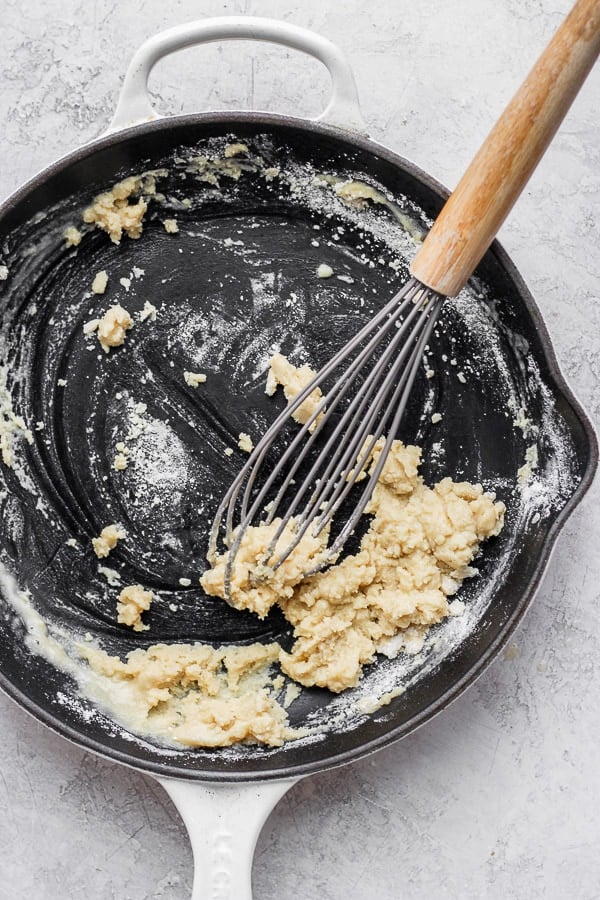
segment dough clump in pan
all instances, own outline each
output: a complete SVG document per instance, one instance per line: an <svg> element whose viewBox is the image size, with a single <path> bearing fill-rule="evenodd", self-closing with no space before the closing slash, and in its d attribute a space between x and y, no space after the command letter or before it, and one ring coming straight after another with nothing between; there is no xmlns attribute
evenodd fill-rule
<svg viewBox="0 0 600 900"><path fill-rule="evenodd" d="M307 732L289 727L287 713L277 699L283 688L283 676L270 677L269 670L279 657L280 645L255 643L250 646L213 648L202 644L159 644L130 652L125 662L93 647L80 646L81 653L89 662L93 672L110 680L108 704L136 731L155 734L173 742L190 746L221 747L244 741L256 742L276 747ZM101 681L95 690L102 689Z"/></svg>
<svg viewBox="0 0 600 900"><path fill-rule="evenodd" d="M144 589L141 585L135 584L127 586L121 590L117 605L117 621L121 624L127 625L135 631L144 631L149 630L149 626L142 621L141 614L149 609L154 598L153 593Z"/></svg>
<svg viewBox="0 0 600 900"><path fill-rule="evenodd" d="M115 184L112 188L97 195L89 206L83 210L82 219L84 223L103 230L107 233L113 243L119 244L124 234L133 239L139 238L143 230L143 223L150 201L155 200L161 203L166 198L157 192L157 179L168 175L167 169L156 169L127 177ZM77 228L71 226L64 231L66 246L76 246L81 242L83 235Z"/></svg>
<svg viewBox="0 0 600 900"><path fill-rule="evenodd" d="M294 365L281 353L276 353L271 357L267 378L265 393L270 396L274 394L279 384L282 386L286 399L291 402L310 382L317 373L307 365L298 367ZM322 399L322 392L317 386L292 414L292 418L300 424L305 424L313 414ZM320 413L310 427L311 432L316 428L322 418L323 413Z"/></svg>
<svg viewBox="0 0 600 900"><path fill-rule="evenodd" d="M374 660L379 649L408 627L429 628L449 615L448 597L455 593L465 578L477 573L470 566L482 541L501 532L505 506L480 486L444 478L430 489L418 473L422 450L395 440L365 512L373 517L358 552L314 576L304 577L326 544L327 534L314 538L309 530L286 561L274 571L265 564L265 555L279 522L248 528L237 554L230 584L230 601L236 608L253 611L262 619L276 603L293 626L295 642L289 652L281 651L279 659L283 672L305 686L320 686L335 692L357 685L364 665ZM200 581L207 593L224 599L227 552L219 556ZM384 443L382 438L375 445L370 468L374 468ZM290 542L293 524L288 526L278 545L280 549ZM298 377L289 380L287 396L297 391Z"/></svg>
<svg viewBox="0 0 600 900"><path fill-rule="evenodd" d="M132 195L139 195L143 187L143 179L138 176L131 176L114 185L112 189L96 196L91 205L84 210L82 218L85 223L94 225L107 233L113 243L119 243L124 232L130 238L136 239L141 236L143 228L143 219L148 207L147 201L140 195L136 201L132 200Z"/></svg>
<svg viewBox="0 0 600 900"><path fill-rule="evenodd" d="M109 353L111 348L119 346L123 344L125 339L126 333L134 324L131 316L127 310L123 308L119 303L108 309L102 318L97 322L97 337L105 353Z"/></svg>
<svg viewBox="0 0 600 900"><path fill-rule="evenodd" d="M98 294L104 294L108 283L108 275L105 269L97 272L92 282L91 289L93 293Z"/></svg>
<svg viewBox="0 0 600 900"><path fill-rule="evenodd" d="M106 558L116 546L118 541L126 537L126 532L119 526L115 524L111 524L102 529L99 536L92 539L92 543L95 555L99 558Z"/></svg>

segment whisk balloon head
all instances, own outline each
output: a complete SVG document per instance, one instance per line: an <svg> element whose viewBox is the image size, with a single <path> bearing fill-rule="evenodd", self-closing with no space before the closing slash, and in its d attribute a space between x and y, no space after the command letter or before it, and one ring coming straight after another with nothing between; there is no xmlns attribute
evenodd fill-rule
<svg viewBox="0 0 600 900"><path fill-rule="evenodd" d="M225 552L225 599L230 599L230 586L237 555L250 526L273 525L270 541L258 566L274 571L287 560L307 534L322 539L323 549L311 559L308 576L336 560L368 504L404 415L414 381L444 297L413 278L334 356L290 402L259 441L219 505L211 530L208 558L213 563L220 552ZM310 412L300 428L289 430L290 420L309 399ZM335 515L337 532L328 547L324 544ZM373 451L380 451L373 465Z"/></svg>

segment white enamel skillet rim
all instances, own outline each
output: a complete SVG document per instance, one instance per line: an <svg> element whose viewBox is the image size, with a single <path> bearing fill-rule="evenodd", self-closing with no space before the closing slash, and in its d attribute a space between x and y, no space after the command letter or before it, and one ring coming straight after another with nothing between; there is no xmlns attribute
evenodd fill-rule
<svg viewBox="0 0 600 900"><path fill-rule="evenodd" d="M337 765L371 752L384 742L367 742L353 753L334 755L326 762L292 770L283 779L276 770L241 776L234 772L213 783L191 780L191 773L169 771L169 778L141 765L135 766L156 777L173 799L187 826L193 847L195 870L193 898L213 897L249 900L253 851L259 833L270 811L287 790L304 774ZM354 136L365 142L366 129L360 112L354 80L347 62L339 50L327 40L306 30L272 20L229 17L193 23L169 30L146 42L137 52L128 70L113 120L102 138L159 119L148 98L147 83L150 70L163 56L192 45L226 39L252 39L277 43L309 54L320 60L330 71L333 92L327 108L316 120L314 130ZM532 598L548 561L558 531L591 482L597 459L597 450L591 426L560 375L545 328L533 303L514 269L496 244L494 251L511 273L521 292L528 300L528 307L541 337L547 361L555 381L565 397L577 411L589 443L589 460L580 484L553 524L532 576L514 613L495 636L484 656L424 715L417 717L402 729L402 737L443 709L482 673L511 635ZM81 737L57 724L50 713L43 715L8 685L8 693L30 712L63 735L81 745ZM110 752L95 740L84 745L107 757L134 766L133 761ZM393 734L384 743L394 739Z"/></svg>

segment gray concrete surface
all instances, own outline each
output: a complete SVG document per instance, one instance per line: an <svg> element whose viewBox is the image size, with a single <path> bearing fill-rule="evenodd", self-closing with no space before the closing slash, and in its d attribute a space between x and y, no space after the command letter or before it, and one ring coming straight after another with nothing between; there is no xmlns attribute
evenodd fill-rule
<svg viewBox="0 0 600 900"><path fill-rule="evenodd" d="M598 736L600 732L599 624L600 620L599 487L595 487L565 527L536 602L511 647L457 703L401 744L351 766L301 782L284 799L268 821L257 847L254 870L255 900L405 900L537 898L587 900L600 896ZM241 13L271 15L312 28L338 41L352 59L370 132L452 186L493 119L569 6L567 0L419 0L374 0L370 3L277 0L175 0L168 4L150 0L0 0L0 194L6 195L54 158L98 134L108 121L125 67L136 45L159 29L202 16ZM154 781L83 752L40 726L5 697L0 697L0 899L185 900L191 891L191 854L182 824L166 795ZM562 368L597 423L600 411L600 67L593 74L501 236L531 288L548 323ZM282 50L244 44L186 52L159 65L151 83L162 111L247 107L315 114L326 97L327 78L314 63Z"/></svg>

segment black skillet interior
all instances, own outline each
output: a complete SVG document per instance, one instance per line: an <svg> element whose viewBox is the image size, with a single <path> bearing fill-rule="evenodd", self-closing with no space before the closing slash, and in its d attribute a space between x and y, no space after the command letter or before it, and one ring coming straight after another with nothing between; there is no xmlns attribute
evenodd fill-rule
<svg viewBox="0 0 600 900"><path fill-rule="evenodd" d="M33 182L6 204L0 224L1 262L16 262L3 286L2 332L14 406L30 422L41 423L22 459L30 483L6 468L1 551L5 563L46 619L95 636L105 649L118 654L159 641L245 642L289 637L285 622L276 612L263 622L204 595L196 581L205 564L206 530L217 502L245 457L236 445L240 431L256 438L282 407L282 399L264 395L268 354L275 348L317 368L396 291L406 276L406 265L389 268L398 255L375 236L367 247L360 230L330 210L311 209L277 185L250 173L227 183L224 200L200 182L167 176L158 186L171 198L193 197L192 206L150 207L141 240L111 244L104 232L91 231L76 250L65 248L61 236L93 196L122 176L157 167L175 148L202 148L207 138L236 135L277 166L289 159L318 171L366 178L434 216L444 200L440 186L402 159L366 140L345 138L339 131L267 117L227 115L154 123L80 151ZM465 305L447 304L428 359L434 379L420 371L410 412L399 436L424 446L423 474L430 482L448 474L482 482L508 503L507 524L501 536L487 545L479 564L481 572L462 592L467 604L488 591L475 628L421 678L416 670L411 688L384 710L326 734L323 739L270 751L256 746L247 752L166 750L149 740L135 739L80 699L73 679L24 646L20 624L9 601L0 606L0 684L37 717L79 743L127 763L164 774L217 778L270 777L317 769L349 759L407 733L442 707L479 672L513 628L531 597L560 524L588 486L595 466L595 442L589 423L559 375L546 333L528 292L496 244L478 271L480 281L468 301L479 308L471 331ZM115 590L100 573L89 542L106 523L123 522L129 534L106 563L121 572L122 584L141 582L159 597L149 615L150 632L137 635L115 623ZM103 355L94 339L85 339L81 326L118 300L136 315L148 300L158 308L157 321L136 322L124 347ZM514 485L533 434L538 447L538 488L527 507ZM331 702L328 692L307 689L289 711L292 724ZM124 472L114 472L115 441L129 436L133 460ZM529 435L514 424L518 409L506 410L508 384L534 426ZM89 295L92 276L103 268L111 277L103 296ZM183 370L206 372L206 384L195 390L183 381ZM313 273L322 261L348 279L318 280ZM167 234L161 220L176 215L180 234ZM388 208L373 212L385 226ZM430 413L440 410L444 418L434 426ZM398 201L418 220L410 203Z"/></svg>

